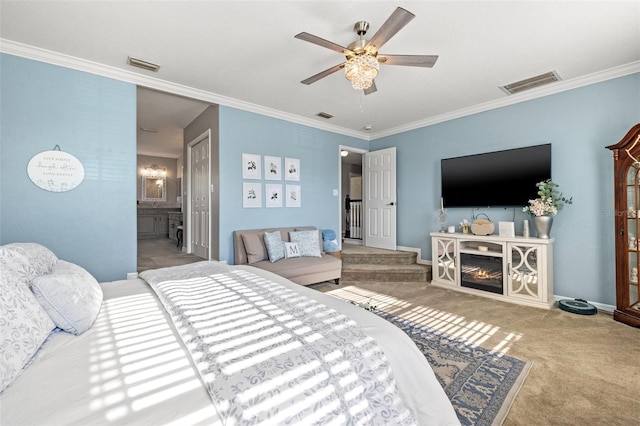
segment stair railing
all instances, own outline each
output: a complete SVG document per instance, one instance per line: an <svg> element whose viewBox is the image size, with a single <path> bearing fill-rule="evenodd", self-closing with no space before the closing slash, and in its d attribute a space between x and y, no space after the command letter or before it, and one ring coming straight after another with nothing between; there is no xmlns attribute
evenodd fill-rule
<svg viewBox="0 0 640 426"><path fill-rule="evenodd" d="M349 217L350 233L349 231L350 238L355 239L362 239L362 200L350 200Z"/></svg>

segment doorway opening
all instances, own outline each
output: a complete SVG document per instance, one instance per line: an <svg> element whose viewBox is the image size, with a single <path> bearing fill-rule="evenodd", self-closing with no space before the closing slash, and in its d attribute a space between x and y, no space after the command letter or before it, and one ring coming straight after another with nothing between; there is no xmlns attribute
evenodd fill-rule
<svg viewBox="0 0 640 426"><path fill-rule="evenodd" d="M358 245L364 245L364 221L362 195L362 164L363 156L366 150L342 146L340 148L340 180L341 184L340 193L340 215L339 215L341 227L340 233L343 243Z"/></svg>
<svg viewBox="0 0 640 426"><path fill-rule="evenodd" d="M182 172L187 169L184 164L184 130L205 110L210 107L210 103L144 87L137 86L137 138L136 142L137 172L135 184L137 188L137 267L138 271L160 267L189 263L196 257L182 247L186 242L186 238L178 239L178 227L183 225L183 201L186 201L186 187ZM161 172L163 196L151 199L143 196L142 187L143 182L148 181L150 170L155 175ZM160 177L153 181L160 182Z"/></svg>

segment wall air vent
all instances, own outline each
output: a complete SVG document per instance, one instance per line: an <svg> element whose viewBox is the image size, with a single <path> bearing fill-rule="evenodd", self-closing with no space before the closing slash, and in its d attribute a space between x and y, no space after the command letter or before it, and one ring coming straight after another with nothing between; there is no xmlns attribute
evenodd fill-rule
<svg viewBox="0 0 640 426"><path fill-rule="evenodd" d="M333 118L334 116L325 112L320 112L316 114L319 117L327 119Z"/></svg>
<svg viewBox="0 0 640 426"><path fill-rule="evenodd" d="M136 67L155 72L158 72L160 65L145 61L135 58L129 56L127 60L127 63L132 66Z"/></svg>
<svg viewBox="0 0 640 426"><path fill-rule="evenodd" d="M555 82L560 80L560 78L556 71L552 71L540 75L502 86L499 87L508 94L513 94L538 87L550 83Z"/></svg>

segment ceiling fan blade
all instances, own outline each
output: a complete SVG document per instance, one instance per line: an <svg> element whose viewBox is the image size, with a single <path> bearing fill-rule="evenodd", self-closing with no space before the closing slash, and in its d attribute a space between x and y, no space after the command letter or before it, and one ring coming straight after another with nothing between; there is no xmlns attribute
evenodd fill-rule
<svg viewBox="0 0 640 426"><path fill-rule="evenodd" d="M372 85L369 88L365 89L364 90L364 94L367 95L368 95L377 91L377 87L376 86L375 81L376 80L372 81Z"/></svg>
<svg viewBox="0 0 640 426"><path fill-rule="evenodd" d="M433 67L437 60L439 55L378 55L378 60L380 64L389 65L415 66L420 67Z"/></svg>
<svg viewBox="0 0 640 426"><path fill-rule="evenodd" d="M344 47L337 44L305 32L301 32L294 37L332 50L337 52L341 54L353 53L352 51Z"/></svg>
<svg viewBox="0 0 640 426"><path fill-rule="evenodd" d="M345 63L342 63L323 71L308 78L300 82L307 85L309 85L335 72L345 67Z"/></svg>
<svg viewBox="0 0 640 426"><path fill-rule="evenodd" d="M400 7L398 7L370 40L367 44L367 47L374 47L378 50L403 27L415 17L415 15Z"/></svg>

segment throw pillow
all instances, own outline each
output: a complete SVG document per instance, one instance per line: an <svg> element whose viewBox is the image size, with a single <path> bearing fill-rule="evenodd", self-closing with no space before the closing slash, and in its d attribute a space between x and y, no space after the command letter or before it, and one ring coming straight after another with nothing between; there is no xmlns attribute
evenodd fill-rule
<svg viewBox="0 0 640 426"><path fill-rule="evenodd" d="M10 270L15 278L29 286L35 277L50 273L54 268L58 259L54 253L46 247L37 243L13 243L0 246L0 268L4 270Z"/></svg>
<svg viewBox="0 0 640 426"><path fill-rule="evenodd" d="M340 250L337 239L335 231L331 230L322 230L323 242L323 252L329 253L336 252Z"/></svg>
<svg viewBox="0 0 640 426"><path fill-rule="evenodd" d="M263 233L252 233L248 234L242 234L242 238L245 249L247 256L247 263L250 264L269 259L268 258L268 254L265 245Z"/></svg>
<svg viewBox="0 0 640 426"><path fill-rule="evenodd" d="M102 289L95 278L83 268L72 263L60 260L52 273L35 278L32 284L33 293L38 301L57 326L67 332L77 335L82 334L92 326L101 308L103 297Z"/></svg>
<svg viewBox="0 0 640 426"><path fill-rule="evenodd" d="M0 393L16 379L55 327L55 325L24 282L22 276L14 271L0 267Z"/></svg>
<svg viewBox="0 0 640 426"><path fill-rule="evenodd" d="M289 242L285 242L284 245L285 254L285 258L292 258L301 257L300 251L297 243Z"/></svg>
<svg viewBox="0 0 640 426"><path fill-rule="evenodd" d="M311 230L309 231L295 231L289 233L290 241L298 243L299 248L301 256L314 257L321 257L321 253L319 243L319 230Z"/></svg>
<svg viewBox="0 0 640 426"><path fill-rule="evenodd" d="M280 231L275 231L273 232L265 232L264 237L265 244L267 249L269 259L272 263L284 258L284 248L281 236Z"/></svg>

